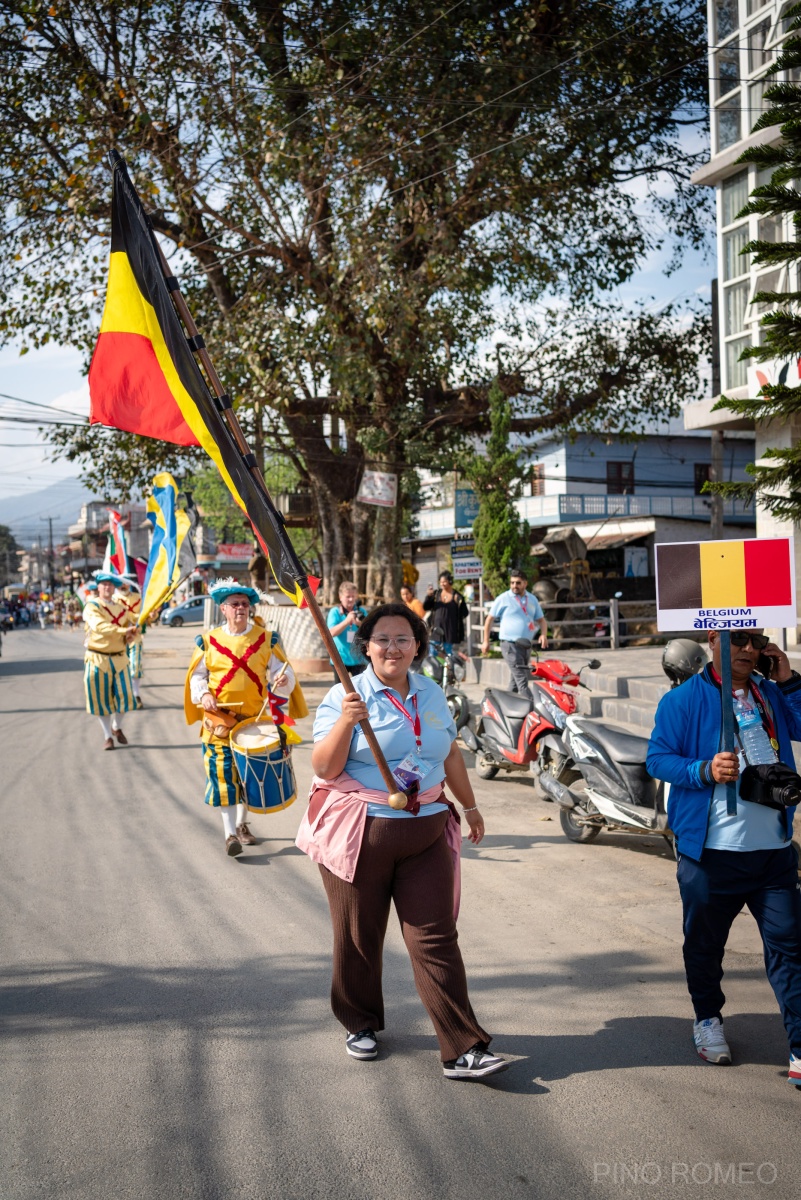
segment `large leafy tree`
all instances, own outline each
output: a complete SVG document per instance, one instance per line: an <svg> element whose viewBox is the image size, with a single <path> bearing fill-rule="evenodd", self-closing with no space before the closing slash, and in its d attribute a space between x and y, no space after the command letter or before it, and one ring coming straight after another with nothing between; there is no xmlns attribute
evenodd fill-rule
<svg viewBox="0 0 801 1200"><path fill-rule="evenodd" d="M108 148L121 148L228 388L240 398L240 416L259 453L286 455L314 494L328 590L347 571L375 594L392 595L400 574L399 534L403 509L370 509L353 500L364 466L393 471L450 460L460 439L488 431L487 391L475 350L502 330L512 339L547 294L556 299L566 369L548 378L521 361L503 386L527 397L518 417L531 431L595 419L627 430L627 410L663 411L692 389L699 329L675 322L670 310L650 322L666 365L656 372L654 353L601 356L597 330L577 336L574 312L590 313L599 296L625 281L667 228L697 246L705 233L704 194L688 185L694 162L679 140L707 89L703 4L645 0L457 0L453 3L331 0L0 0L0 199L4 216L4 305L0 334L36 347L51 339L92 348L102 296L109 217ZM122 487L150 474L156 449L106 433L65 434L60 448L106 473L115 453ZM642 344L644 314L616 326L618 341ZM541 314L540 335L551 347L560 340L550 319Z"/></svg>
<svg viewBox="0 0 801 1200"><path fill-rule="evenodd" d="M801 260L801 194L797 187L801 172L801 86L791 79L801 66L801 3L788 10L790 36L767 73L792 72L788 81L775 83L764 92L770 107L758 120L753 130L780 127L781 139L775 143L753 147L744 152L738 161L756 163L762 170L772 170L770 182L756 188L743 212L792 218L795 240L753 241L744 246L743 254L752 253L757 264L791 268L788 273L792 279L794 265ZM783 424L801 416L801 387L787 385L790 364L801 361L801 285L783 292L758 292L754 300L776 306L761 319L762 334L760 345L748 348L742 356L761 362L778 362L774 383L764 382L757 397L738 400L723 397L716 407L742 413L756 420L777 420ZM748 500L755 498L778 518L801 523L801 445L797 440L788 447L768 449L759 463L748 466L749 482L710 484L704 489Z"/></svg>

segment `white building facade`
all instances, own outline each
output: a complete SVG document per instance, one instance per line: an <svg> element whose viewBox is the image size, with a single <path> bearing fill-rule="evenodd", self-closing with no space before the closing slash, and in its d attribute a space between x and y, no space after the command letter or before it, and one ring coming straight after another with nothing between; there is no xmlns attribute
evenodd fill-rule
<svg viewBox="0 0 801 1200"><path fill-rule="evenodd" d="M776 381L780 371L791 386L801 383L797 363L739 361L743 349L760 344L763 333L758 324L768 306L753 302L756 292L801 290L799 264L778 268L759 266L741 250L750 240L795 241L796 232L788 217L738 216L754 188L770 180L770 173L736 161L748 147L779 142L778 126L752 133L754 124L767 106L763 93L772 83L789 78L787 73L766 74L780 52L790 24L787 14L794 0L708 0L709 43L709 87L711 126L711 157L693 176L694 184L715 188L718 275L713 285L713 316L715 327L712 396L685 409L685 427L689 430L707 429L725 436L728 431L755 429L755 457L758 462L769 447L782 448L796 444L801 434L801 421L754 423L725 410L712 411L722 394L737 400L757 395L762 384ZM756 533L761 537L796 535L796 569L801 568L801 539L793 525L778 521L758 506ZM796 70L788 75L793 82L801 81L801 71ZM788 642L796 643L796 630L789 630Z"/></svg>

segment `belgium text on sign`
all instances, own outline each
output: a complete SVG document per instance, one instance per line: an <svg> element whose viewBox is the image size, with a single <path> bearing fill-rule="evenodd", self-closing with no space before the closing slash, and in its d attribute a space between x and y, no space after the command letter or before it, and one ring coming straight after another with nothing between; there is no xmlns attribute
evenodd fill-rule
<svg viewBox="0 0 801 1200"><path fill-rule="evenodd" d="M796 627L796 601L793 538L776 538L659 544L655 545L657 601L657 623L659 632L719 629L751 629Z"/></svg>

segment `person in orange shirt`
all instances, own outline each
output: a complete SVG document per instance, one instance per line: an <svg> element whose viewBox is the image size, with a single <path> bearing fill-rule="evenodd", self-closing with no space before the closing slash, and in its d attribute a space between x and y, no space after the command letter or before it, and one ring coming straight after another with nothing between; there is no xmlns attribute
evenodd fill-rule
<svg viewBox="0 0 801 1200"><path fill-rule="evenodd" d="M402 584L400 591L401 601L413 612L423 620L425 617L425 611L423 607L422 602L415 598L413 586Z"/></svg>

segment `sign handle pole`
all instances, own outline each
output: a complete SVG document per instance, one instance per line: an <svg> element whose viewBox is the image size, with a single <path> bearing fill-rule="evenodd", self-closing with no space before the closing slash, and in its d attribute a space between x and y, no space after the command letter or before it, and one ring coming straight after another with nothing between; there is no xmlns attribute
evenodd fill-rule
<svg viewBox="0 0 801 1200"><path fill-rule="evenodd" d="M735 721L732 700L731 645L730 630L720 630L721 686L722 724L722 751L731 752L735 750L734 725ZM726 782L727 815L737 815L737 782Z"/></svg>

